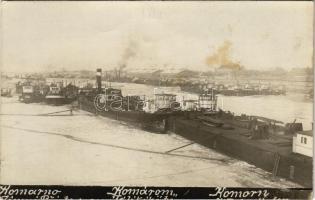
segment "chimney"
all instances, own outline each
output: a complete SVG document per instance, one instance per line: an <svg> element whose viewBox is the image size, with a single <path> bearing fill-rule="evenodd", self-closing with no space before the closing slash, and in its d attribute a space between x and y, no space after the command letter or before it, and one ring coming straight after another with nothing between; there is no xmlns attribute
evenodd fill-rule
<svg viewBox="0 0 315 200"><path fill-rule="evenodd" d="M102 83L100 82L102 82L101 78L102 74L102 69L100 68L98 68L96 72L96 76L97 88L98 93L101 93L102 91Z"/></svg>

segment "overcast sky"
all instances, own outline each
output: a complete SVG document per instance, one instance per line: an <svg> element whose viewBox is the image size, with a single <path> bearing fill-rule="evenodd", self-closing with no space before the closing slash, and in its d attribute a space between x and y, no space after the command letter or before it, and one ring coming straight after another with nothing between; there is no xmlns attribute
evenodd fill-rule
<svg viewBox="0 0 315 200"><path fill-rule="evenodd" d="M1 2L1 20L2 24L1 35L2 44L1 49L1 64L4 71L30 71L63 69L89 69L93 70L98 67L111 69L118 66L130 68L144 67L167 68L187 68L205 70L213 68L225 63L237 63L249 69L264 69L278 67L289 69L293 67L312 67L313 7L313 2Z"/></svg>

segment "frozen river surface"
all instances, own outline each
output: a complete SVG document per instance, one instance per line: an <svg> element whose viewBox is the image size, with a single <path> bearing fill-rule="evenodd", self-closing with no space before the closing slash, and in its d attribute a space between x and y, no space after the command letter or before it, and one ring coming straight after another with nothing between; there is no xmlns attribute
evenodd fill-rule
<svg viewBox="0 0 315 200"><path fill-rule="evenodd" d="M246 163L229 157L195 144L166 154L166 152L189 143L187 140L173 134L156 134L144 131L127 124L78 110L74 111L72 116L67 112L42 116L38 115L69 109L67 106L52 106L41 104L27 104L19 103L16 98L3 98L1 106L1 161L0 184L47 184L70 185L96 185L155 186L203 186L207 187L214 186L247 187L301 187L289 181L277 178L273 180L271 174Z"/></svg>

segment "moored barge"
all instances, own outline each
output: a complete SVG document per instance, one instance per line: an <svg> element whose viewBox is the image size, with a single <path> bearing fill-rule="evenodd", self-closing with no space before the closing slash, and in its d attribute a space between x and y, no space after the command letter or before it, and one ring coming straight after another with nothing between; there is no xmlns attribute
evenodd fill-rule
<svg viewBox="0 0 315 200"><path fill-rule="evenodd" d="M259 121L256 117L240 116L234 116L233 114L220 111L219 113L205 114L201 114L200 112L190 113L180 116L171 116L168 123L170 131L175 133L189 140L228 155L234 157L252 164L267 171L271 172L274 177L278 176L283 177L298 183L308 188L312 188L312 172L313 166L312 157L296 153L293 149L296 141L299 142L296 138L296 134L302 134L307 131L302 131L302 125L298 123L287 124L286 126L281 126L276 124L277 121L269 120ZM307 142L312 143L313 133L309 130L311 139ZM312 154L312 146L309 153Z"/></svg>

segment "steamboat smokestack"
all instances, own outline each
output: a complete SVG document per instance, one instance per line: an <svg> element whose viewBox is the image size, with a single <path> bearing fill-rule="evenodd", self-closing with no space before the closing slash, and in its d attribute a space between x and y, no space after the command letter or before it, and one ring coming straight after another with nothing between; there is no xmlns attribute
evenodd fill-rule
<svg viewBox="0 0 315 200"><path fill-rule="evenodd" d="M102 91L102 83L100 82L102 82L101 78L102 74L102 69L98 68L96 72L96 76L97 88L98 93L101 93Z"/></svg>

